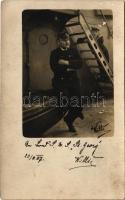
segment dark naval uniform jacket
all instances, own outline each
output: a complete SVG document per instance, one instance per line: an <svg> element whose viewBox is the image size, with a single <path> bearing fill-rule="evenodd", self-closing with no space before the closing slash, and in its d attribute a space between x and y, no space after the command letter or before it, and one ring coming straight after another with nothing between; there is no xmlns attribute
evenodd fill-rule
<svg viewBox="0 0 125 200"><path fill-rule="evenodd" d="M64 88L73 87L75 86L78 87L79 81L77 75L77 70L81 68L82 64L82 62L76 50L74 49L70 49L70 48L66 50L60 49L62 48L57 48L51 52L50 61L50 65L52 70L54 74L54 76L52 82L53 87L58 89L60 90ZM58 64L60 59L68 60L69 62L69 66L65 65Z"/></svg>

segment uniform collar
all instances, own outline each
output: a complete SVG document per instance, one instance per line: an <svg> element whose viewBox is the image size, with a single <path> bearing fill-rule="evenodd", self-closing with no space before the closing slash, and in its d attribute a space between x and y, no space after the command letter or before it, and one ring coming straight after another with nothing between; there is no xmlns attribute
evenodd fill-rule
<svg viewBox="0 0 125 200"><path fill-rule="evenodd" d="M63 51L69 50L67 49L69 48L63 49L62 47L58 47Z"/></svg>

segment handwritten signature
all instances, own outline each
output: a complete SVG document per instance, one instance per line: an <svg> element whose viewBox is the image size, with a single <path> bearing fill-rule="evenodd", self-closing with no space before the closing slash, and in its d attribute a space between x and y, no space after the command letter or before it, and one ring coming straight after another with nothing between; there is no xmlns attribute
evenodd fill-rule
<svg viewBox="0 0 125 200"><path fill-rule="evenodd" d="M71 168L68 169L71 170L78 168L87 167L96 167L96 164L93 164L93 158L92 160L91 156L84 155L82 156L76 156L75 159L75 163L79 164L80 162L82 165L73 167Z"/></svg>
<svg viewBox="0 0 125 200"><path fill-rule="evenodd" d="M107 130L104 128L108 127L108 126L110 123L103 124L101 120L98 121L91 125L91 131L94 131L96 133L103 131L103 133L102 134L98 136L98 138L102 137L102 136L111 131L112 130Z"/></svg>

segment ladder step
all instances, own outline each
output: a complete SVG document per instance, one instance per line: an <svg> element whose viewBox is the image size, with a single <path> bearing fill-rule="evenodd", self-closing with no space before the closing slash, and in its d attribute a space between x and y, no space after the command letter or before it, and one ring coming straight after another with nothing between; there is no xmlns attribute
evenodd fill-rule
<svg viewBox="0 0 125 200"><path fill-rule="evenodd" d="M97 74L100 75L100 69L97 67L93 67L95 68L90 68L91 73Z"/></svg>
<svg viewBox="0 0 125 200"><path fill-rule="evenodd" d="M100 68L96 65L88 65L89 68L98 68L98 69Z"/></svg>
<svg viewBox="0 0 125 200"><path fill-rule="evenodd" d="M92 52L91 51L90 49L85 49L87 50L80 50L80 53L88 52Z"/></svg>
<svg viewBox="0 0 125 200"><path fill-rule="evenodd" d="M93 66L99 67L97 66L99 66L97 60L87 60L85 61L88 67Z"/></svg>
<svg viewBox="0 0 125 200"><path fill-rule="evenodd" d="M85 39L84 41L80 43L78 42L76 42L77 45L82 44L88 44L88 43Z"/></svg>
<svg viewBox="0 0 125 200"><path fill-rule="evenodd" d="M113 88L113 87L112 83L100 82L97 83L101 86L99 87L106 88L111 88L109 89Z"/></svg>
<svg viewBox="0 0 125 200"><path fill-rule="evenodd" d="M89 43L88 42L86 35L85 37L79 38L77 40L77 44Z"/></svg>
<svg viewBox="0 0 125 200"><path fill-rule="evenodd" d="M97 60L97 58L84 58L84 60L87 60L85 61L90 60Z"/></svg>
<svg viewBox="0 0 125 200"><path fill-rule="evenodd" d="M70 36L83 35L84 33L85 32L80 32L78 33L73 33L69 34Z"/></svg>
<svg viewBox="0 0 125 200"><path fill-rule="evenodd" d="M76 23L72 23L64 25L67 27L76 26L80 25L81 24L77 22Z"/></svg>
<svg viewBox="0 0 125 200"><path fill-rule="evenodd" d="M79 50L91 50L88 44L89 43L84 43L84 45L80 44L79 45Z"/></svg>
<svg viewBox="0 0 125 200"><path fill-rule="evenodd" d="M90 51L86 51L88 52L84 52L80 55L84 58L96 58L94 54ZM83 50L85 49L80 49Z"/></svg>

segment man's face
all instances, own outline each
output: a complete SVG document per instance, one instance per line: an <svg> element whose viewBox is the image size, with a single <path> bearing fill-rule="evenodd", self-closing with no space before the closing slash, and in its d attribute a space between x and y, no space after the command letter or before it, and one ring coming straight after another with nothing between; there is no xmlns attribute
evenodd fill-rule
<svg viewBox="0 0 125 200"><path fill-rule="evenodd" d="M64 49L66 49L70 47L70 40L68 39L65 40L61 39L59 41L59 46Z"/></svg>
<svg viewBox="0 0 125 200"><path fill-rule="evenodd" d="M96 30L97 31L93 31L93 35L96 40L99 36L100 34L100 31Z"/></svg>

